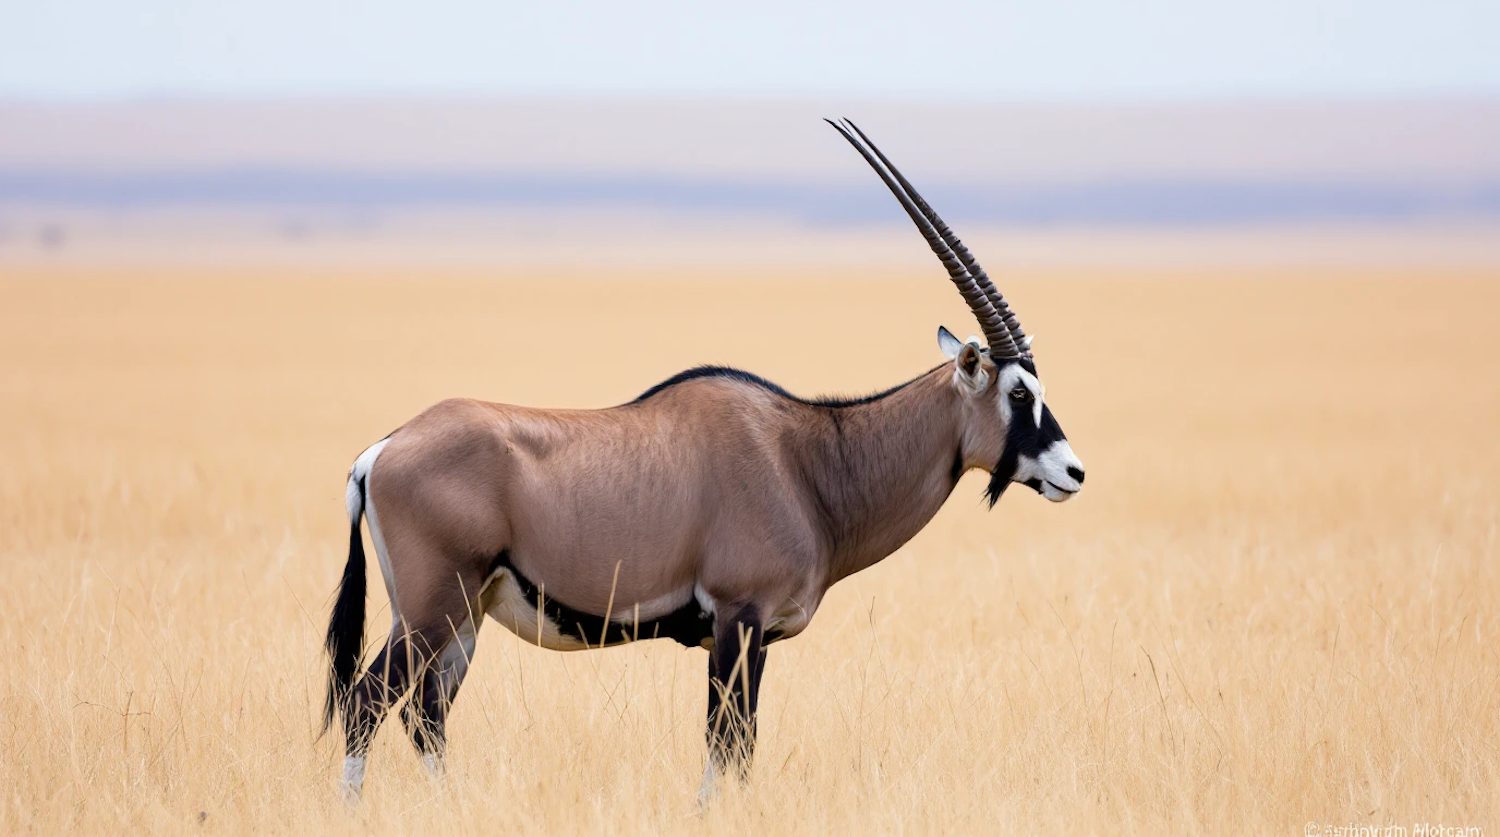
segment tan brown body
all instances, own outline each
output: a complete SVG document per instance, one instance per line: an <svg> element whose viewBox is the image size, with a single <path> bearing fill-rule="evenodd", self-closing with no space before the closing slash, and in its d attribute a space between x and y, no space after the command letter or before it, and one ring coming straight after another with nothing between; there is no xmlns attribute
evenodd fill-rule
<svg viewBox="0 0 1500 837"><path fill-rule="evenodd" d="M510 565L553 599L575 609L625 622L655 618L692 601L759 605L769 637L788 637L802 631L831 583L892 553L934 515L962 470L998 458L998 444L961 451L959 399L950 367L934 371L878 399L835 406L804 402L736 377L705 376L677 383L640 401L604 410L550 411L465 400L442 401L395 432L370 469L368 490L385 542L397 611L410 622L434 608L448 614L466 598L454 585L460 579L476 613L493 610L485 597L495 556L508 551Z"/></svg>
<svg viewBox="0 0 1500 837"><path fill-rule="evenodd" d="M544 648L575 650L658 636L709 649L708 758L700 801L711 795L722 770L747 770L754 743L758 694L768 645L804 631L831 584L888 556L926 525L970 467L989 471L991 505L1011 482L1021 482L1057 502L1081 489L1084 471L1044 402L1027 338L1004 299L963 246L892 165L851 125L835 125L879 174L937 253L984 330L988 348L938 331L947 362L899 387L866 398L803 400L756 376L728 368L700 367L667 380L630 404L599 410L544 410L456 399L435 405L359 456L349 476L350 555L330 621L328 721L343 714L347 752L342 788L351 801L360 795L368 747L388 707L412 691L401 717L429 769L440 772L447 713L468 668L485 614ZM393 628L382 650L361 676L366 583L360 520L366 519L392 603Z"/></svg>

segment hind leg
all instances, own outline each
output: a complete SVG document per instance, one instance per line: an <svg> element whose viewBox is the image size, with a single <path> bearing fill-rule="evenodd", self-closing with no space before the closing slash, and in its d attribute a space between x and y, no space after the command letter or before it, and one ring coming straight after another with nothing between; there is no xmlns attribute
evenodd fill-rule
<svg viewBox="0 0 1500 837"><path fill-rule="evenodd" d="M353 804L361 794L370 745L389 708L407 692L411 684L413 672L422 670L431 658L430 643L420 631L404 630L399 625L393 631L385 646L351 692L345 717L346 756L341 786L345 800Z"/></svg>
<svg viewBox="0 0 1500 837"><path fill-rule="evenodd" d="M401 713L403 723L430 776L436 780L444 774L443 760L445 752L447 716L472 659L476 642L477 626L476 618L471 616L455 631L437 657L428 665Z"/></svg>
<svg viewBox="0 0 1500 837"><path fill-rule="evenodd" d="M471 614L479 612L467 593L478 588L479 579L463 580L457 574L449 580L408 588L426 593L421 599L401 602L402 614L384 648L351 691L345 716L346 757L341 786L345 800L352 802L360 797L370 746L386 714L419 680L425 680L429 669L436 669L437 686L432 690L420 689L416 699L419 706L429 703L434 709L449 701L460 676L449 677L448 672L466 667L473 645L472 630L468 631L468 641L461 639L466 631L453 628L472 624ZM462 666L455 666L455 659L462 659Z"/></svg>

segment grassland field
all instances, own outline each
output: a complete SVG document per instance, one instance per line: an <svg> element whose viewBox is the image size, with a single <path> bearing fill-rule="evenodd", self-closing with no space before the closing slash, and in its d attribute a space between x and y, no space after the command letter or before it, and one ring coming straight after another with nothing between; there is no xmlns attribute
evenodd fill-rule
<svg viewBox="0 0 1500 837"><path fill-rule="evenodd" d="M134 269L0 269L0 769L0 833L321 834L1286 834L1351 824L1476 826L1500 835L1500 328L1500 275L1493 271L1019 272L1001 283L1031 333L1051 405L1089 470L1086 490L1059 506L1018 488L986 512L980 475L967 476L935 521L893 558L833 588L808 632L769 653L754 777L700 819L693 802L702 767L706 653L658 641L579 655L540 651L490 623L452 717L449 781L429 783L397 723L381 730L362 807L349 812L335 794L342 742L317 736L325 666L319 643L347 544L343 476L356 454L432 402L455 394L537 406L602 407L622 402L680 369L707 361L743 366L802 394L860 393L900 382L938 363L935 326L978 331L940 272L597 275L581 272ZM371 577L371 641L388 625L382 584Z"/></svg>

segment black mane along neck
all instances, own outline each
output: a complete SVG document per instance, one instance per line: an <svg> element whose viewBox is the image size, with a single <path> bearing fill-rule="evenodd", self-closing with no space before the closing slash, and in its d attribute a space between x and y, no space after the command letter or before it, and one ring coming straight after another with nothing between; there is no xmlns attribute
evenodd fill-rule
<svg viewBox="0 0 1500 837"><path fill-rule="evenodd" d="M719 378L730 379L755 386L792 402L813 406L835 408L858 406L881 400L906 387L932 370L907 381L884 390L864 396L854 397L825 396L809 399L796 396L777 384L751 372L725 366L703 365L683 371L650 388L631 403L639 403L681 383L702 378Z"/></svg>

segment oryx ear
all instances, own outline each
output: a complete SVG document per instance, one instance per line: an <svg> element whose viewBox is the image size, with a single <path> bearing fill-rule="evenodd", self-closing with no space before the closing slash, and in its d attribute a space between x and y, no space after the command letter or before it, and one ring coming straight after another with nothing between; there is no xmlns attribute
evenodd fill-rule
<svg viewBox="0 0 1500 837"><path fill-rule="evenodd" d="M943 326L940 326L938 330L938 342L939 346L946 358L951 359L955 358L963 347L964 343L957 338Z"/></svg>
<svg viewBox="0 0 1500 837"><path fill-rule="evenodd" d="M956 365L960 374L977 386L981 386L985 376L981 368L981 351L977 343L964 343L957 354L956 359Z"/></svg>

